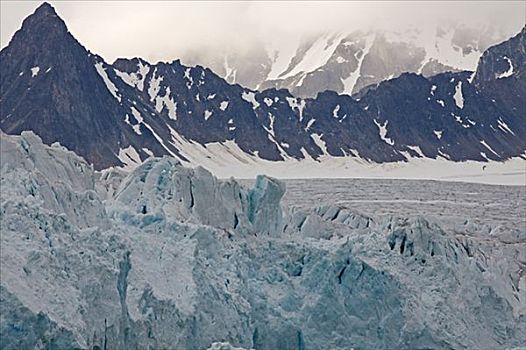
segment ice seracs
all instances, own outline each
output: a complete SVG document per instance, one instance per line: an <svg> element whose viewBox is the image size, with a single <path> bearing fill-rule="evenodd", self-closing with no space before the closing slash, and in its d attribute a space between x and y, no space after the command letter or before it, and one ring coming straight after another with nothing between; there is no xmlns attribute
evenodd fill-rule
<svg viewBox="0 0 526 350"><path fill-rule="evenodd" d="M405 217L371 217L332 202L307 208L282 207L283 183L267 176L258 177L253 187L247 189L234 180L220 181L203 168L189 169L171 157L151 159L129 172L114 168L97 173L84 160L59 145L45 146L36 135L26 132L19 136L1 134L1 235L2 257L0 286L2 315L0 330L5 348L37 348L43 344L55 349L88 348L177 348L194 350L209 349L270 349L437 348L503 349L520 347L526 340L522 325L526 312L521 257L525 247L523 229L503 237L498 230L482 231L472 224L469 231L445 229L427 219L409 214Z"/></svg>

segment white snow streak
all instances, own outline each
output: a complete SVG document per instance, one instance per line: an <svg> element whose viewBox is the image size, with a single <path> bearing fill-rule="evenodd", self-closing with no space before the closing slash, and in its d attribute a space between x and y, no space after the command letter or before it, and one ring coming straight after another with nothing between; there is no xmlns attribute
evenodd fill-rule
<svg viewBox="0 0 526 350"><path fill-rule="evenodd" d="M323 135L319 135L314 133L310 135L312 139L313 139L315 143L322 151L324 155L328 154L326 143L322 138Z"/></svg>
<svg viewBox="0 0 526 350"><path fill-rule="evenodd" d="M104 67L102 62L100 62L95 64L96 69L98 73L102 78L107 88L112 95L120 102L121 102L121 98L117 93L118 91L116 87L113 83L109 78Z"/></svg>
<svg viewBox="0 0 526 350"><path fill-rule="evenodd" d="M316 40L305 53L302 60L290 71L286 74L279 77L284 79L288 77L292 77L301 72L306 73L310 72L326 64L343 38L347 35L345 34L340 34L336 35L329 33Z"/></svg>
<svg viewBox="0 0 526 350"><path fill-rule="evenodd" d="M332 115L335 118L339 118L338 113L338 112L340 109L340 105L337 105L334 109Z"/></svg>
<svg viewBox="0 0 526 350"><path fill-rule="evenodd" d="M137 121L137 125L133 125L133 130L139 135L141 135L142 134L140 130L140 125L143 121L142 115L141 114L135 107L131 107L132 114Z"/></svg>
<svg viewBox="0 0 526 350"><path fill-rule="evenodd" d="M496 152L483 140L479 142L490 151L497 156L501 157L500 156L497 152Z"/></svg>
<svg viewBox="0 0 526 350"><path fill-rule="evenodd" d="M498 127L505 132L508 132L514 135L516 135L500 117L498 120Z"/></svg>
<svg viewBox="0 0 526 350"><path fill-rule="evenodd" d="M362 64L365 58L369 52L373 44L375 37L374 35L371 35L366 38L366 44L364 49L362 50L362 54L358 60L358 64L356 70L349 75L349 77L342 79L342 81L344 88L342 93L345 94L351 95L358 79L360 75Z"/></svg>
<svg viewBox="0 0 526 350"><path fill-rule="evenodd" d="M305 131L309 130L311 126L312 126L315 121L315 119L310 119L307 124L306 129L305 127Z"/></svg>

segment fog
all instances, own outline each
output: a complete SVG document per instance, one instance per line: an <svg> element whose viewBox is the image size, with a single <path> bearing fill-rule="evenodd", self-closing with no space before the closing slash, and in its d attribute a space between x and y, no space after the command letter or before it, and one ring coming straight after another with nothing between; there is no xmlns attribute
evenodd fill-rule
<svg viewBox="0 0 526 350"><path fill-rule="evenodd" d="M231 1L225 2L214 1L192 2L161 1L157 2L123 1L110 2L84 1L50 1L75 37L89 49L99 54L109 61L119 57L141 56L151 61L168 60L184 56L191 50L245 50L254 45L271 42L284 45L301 37L325 31L344 31L378 29L402 30L408 27L426 28L447 21L455 21L468 25L493 26L509 37L519 31L526 22L526 2L520 1L414 2L379 1L371 2L260 1L256 2ZM20 28L23 19L34 11L40 1L1 1L1 46L5 47L16 30Z"/></svg>

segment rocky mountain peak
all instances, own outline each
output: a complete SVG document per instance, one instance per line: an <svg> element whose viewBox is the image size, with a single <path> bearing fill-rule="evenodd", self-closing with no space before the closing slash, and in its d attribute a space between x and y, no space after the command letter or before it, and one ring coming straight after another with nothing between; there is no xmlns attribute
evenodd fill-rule
<svg viewBox="0 0 526 350"><path fill-rule="evenodd" d="M522 30L512 38L506 41L492 47L486 51L479 61L476 74L474 80L475 84L480 85L486 82L513 77L518 77L522 76L521 72L526 64L526 25Z"/></svg>
<svg viewBox="0 0 526 350"><path fill-rule="evenodd" d="M13 39L14 40L21 36L27 41L35 41L44 39L48 39L53 36L66 34L68 31L65 23L58 15L53 7L49 3L45 2L37 8L34 13L25 19L20 30L16 33Z"/></svg>
<svg viewBox="0 0 526 350"><path fill-rule="evenodd" d="M39 16L43 17L50 16L57 16L57 14L53 6L47 2L43 2L35 11L33 15L38 17Z"/></svg>
<svg viewBox="0 0 526 350"><path fill-rule="evenodd" d="M79 54L77 50L86 51L69 32L65 23L59 16L51 5L45 2L36 9L34 13L29 16L23 21L22 26L15 34L7 47L1 51L3 67L2 72L11 70L12 67L4 66L15 63L20 71L29 65L48 68L58 61L68 62L72 58L67 56ZM13 60L6 60L5 57L13 57Z"/></svg>

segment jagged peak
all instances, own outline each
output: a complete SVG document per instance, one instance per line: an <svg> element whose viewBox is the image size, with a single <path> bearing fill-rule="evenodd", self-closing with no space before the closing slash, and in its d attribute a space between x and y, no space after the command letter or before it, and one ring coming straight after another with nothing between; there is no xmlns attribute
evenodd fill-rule
<svg viewBox="0 0 526 350"><path fill-rule="evenodd" d="M145 65L152 65L151 63L144 59L140 57L137 56L132 58L120 57L116 58L112 64L113 65L121 63L131 62L134 63L141 63Z"/></svg>
<svg viewBox="0 0 526 350"><path fill-rule="evenodd" d="M30 40L39 32L39 37L53 33L67 33L67 28L65 23L57 14L53 6L47 2L43 2L40 6L36 8L34 12L23 20L21 28L16 31L16 32L10 40L9 45L3 48L2 52L9 50L13 43L17 42L22 44Z"/></svg>
<svg viewBox="0 0 526 350"><path fill-rule="evenodd" d="M57 15L57 14L53 6L47 2L43 2L35 11L33 15L49 15L49 14L53 15Z"/></svg>
<svg viewBox="0 0 526 350"><path fill-rule="evenodd" d="M10 45L19 37L23 43L36 37L37 37L41 40L43 35L47 36L52 35L62 35L68 33L67 27L64 21L56 12L53 6L46 2L44 2L30 15L24 19L22 26L15 34L10 41Z"/></svg>
<svg viewBox="0 0 526 350"><path fill-rule="evenodd" d="M15 56L20 56L22 52L48 52L50 57L56 56L56 49L75 46L87 52L84 46L79 43L76 39L69 31L65 22L57 13L54 7L47 2L43 2L40 6L37 7L33 13L24 19L21 28L17 30L11 39L8 46L2 48L2 53L7 52L16 52Z"/></svg>
<svg viewBox="0 0 526 350"><path fill-rule="evenodd" d="M55 23L59 23L65 27L65 23L64 22L57 13L54 7L48 3L44 2L38 7L36 9L33 13L24 20L22 28L29 26L27 25L40 24L46 22Z"/></svg>
<svg viewBox="0 0 526 350"><path fill-rule="evenodd" d="M149 62L139 57L128 58L124 58L120 57L122 58L117 58L112 64L113 67L119 71L129 73L134 73L138 71L140 66L144 66L149 67L153 65Z"/></svg>

